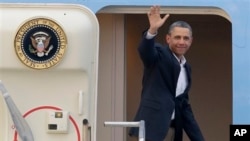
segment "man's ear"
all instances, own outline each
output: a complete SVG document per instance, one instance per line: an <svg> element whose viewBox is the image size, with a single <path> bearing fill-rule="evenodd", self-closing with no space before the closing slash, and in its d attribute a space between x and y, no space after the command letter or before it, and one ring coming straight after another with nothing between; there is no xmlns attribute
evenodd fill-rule
<svg viewBox="0 0 250 141"><path fill-rule="evenodd" d="M191 45L193 41L193 37L191 37L190 43Z"/></svg>
<svg viewBox="0 0 250 141"><path fill-rule="evenodd" d="M166 43L168 44L169 43L170 35L168 34L166 34L165 39Z"/></svg>

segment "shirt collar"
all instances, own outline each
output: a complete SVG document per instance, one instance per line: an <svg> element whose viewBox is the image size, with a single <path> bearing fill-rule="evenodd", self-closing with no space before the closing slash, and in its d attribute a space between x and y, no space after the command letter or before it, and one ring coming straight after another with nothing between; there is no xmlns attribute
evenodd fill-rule
<svg viewBox="0 0 250 141"><path fill-rule="evenodd" d="M173 52L173 54L177 60L179 62L180 62L181 65L184 65L186 62L186 60L184 56L181 56L180 60Z"/></svg>

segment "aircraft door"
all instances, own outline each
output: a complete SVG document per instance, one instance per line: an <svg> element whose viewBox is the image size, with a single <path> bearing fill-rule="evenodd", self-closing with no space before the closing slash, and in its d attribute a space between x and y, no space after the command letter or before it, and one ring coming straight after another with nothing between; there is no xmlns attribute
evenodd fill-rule
<svg viewBox="0 0 250 141"><path fill-rule="evenodd" d="M79 141L85 138L95 140L96 128L97 74L98 61L99 27L95 14L86 7L78 5L60 4L0 4L0 16L1 21L0 28L0 79L5 86L14 102L31 129L35 141L53 140L54 141ZM0 99L0 141L21 141L20 137L17 132L5 100L1 94Z"/></svg>

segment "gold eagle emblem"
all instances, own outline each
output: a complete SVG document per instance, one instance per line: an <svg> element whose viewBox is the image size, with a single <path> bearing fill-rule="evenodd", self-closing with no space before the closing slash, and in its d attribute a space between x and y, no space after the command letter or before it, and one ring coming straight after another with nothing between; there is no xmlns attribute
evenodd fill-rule
<svg viewBox="0 0 250 141"><path fill-rule="evenodd" d="M32 53L36 53L38 57L44 57L42 56L46 55L46 57L53 48L53 45L50 46L48 50L48 48L50 41L51 37L48 33L41 31L35 33L30 37L32 45L32 47L35 49L30 48L30 50Z"/></svg>

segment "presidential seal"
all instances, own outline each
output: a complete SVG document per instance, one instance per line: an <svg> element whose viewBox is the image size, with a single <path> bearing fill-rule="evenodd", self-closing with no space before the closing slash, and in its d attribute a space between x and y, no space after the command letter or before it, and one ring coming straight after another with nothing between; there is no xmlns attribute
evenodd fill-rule
<svg viewBox="0 0 250 141"><path fill-rule="evenodd" d="M24 23L19 29L15 37L14 45L16 53L21 62L27 66L34 69L46 69L51 67L54 66L60 62L63 57L64 56L67 44L67 39L65 34L63 30L55 21L45 18L35 18L37 19L32 19Z"/></svg>

